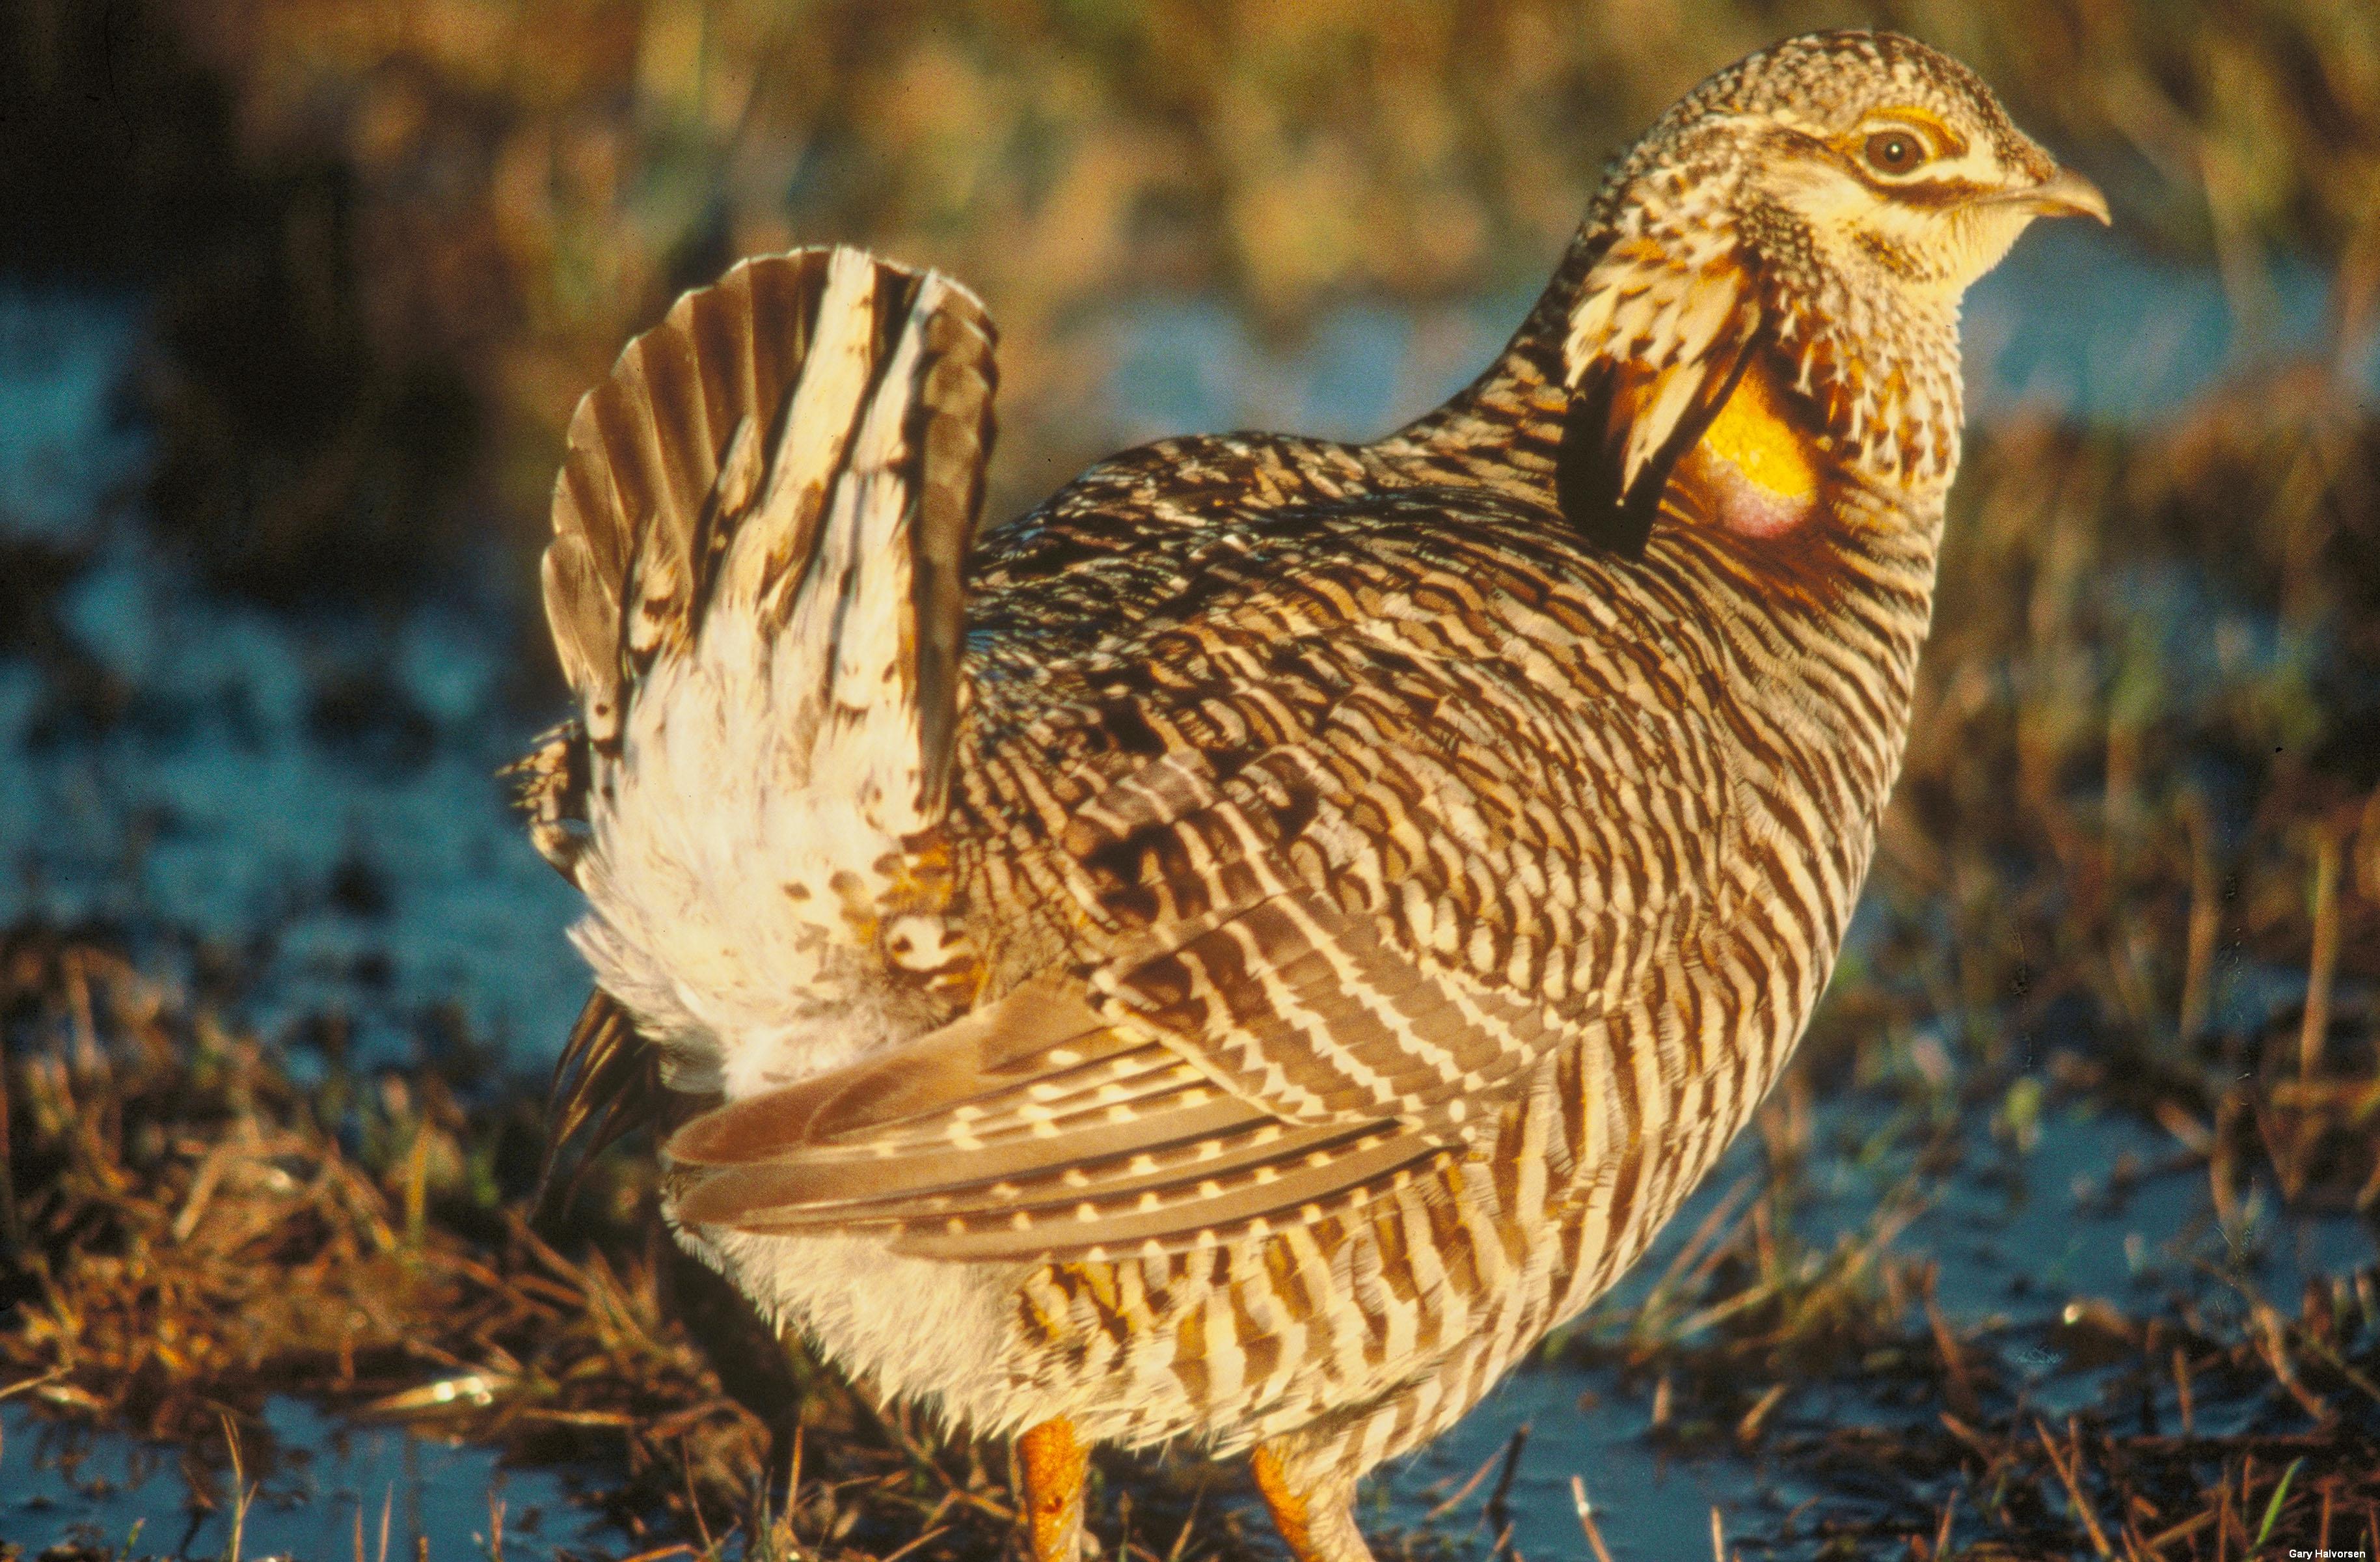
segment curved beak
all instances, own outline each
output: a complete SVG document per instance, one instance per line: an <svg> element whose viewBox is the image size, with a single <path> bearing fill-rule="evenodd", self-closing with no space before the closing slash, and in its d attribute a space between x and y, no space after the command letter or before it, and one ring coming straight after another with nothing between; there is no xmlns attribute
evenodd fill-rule
<svg viewBox="0 0 2380 1562"><path fill-rule="evenodd" d="M2086 215L2095 218L2104 225L2112 225L2109 208L2104 195L2092 180L2062 166L2033 187L2010 192L2010 198L2046 216Z"/></svg>

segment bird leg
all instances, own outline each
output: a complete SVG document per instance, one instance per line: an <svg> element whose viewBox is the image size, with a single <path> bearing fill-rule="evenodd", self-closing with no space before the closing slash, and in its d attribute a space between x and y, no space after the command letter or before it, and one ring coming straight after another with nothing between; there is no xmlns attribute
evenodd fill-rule
<svg viewBox="0 0 2380 1562"><path fill-rule="evenodd" d="M1353 1517L1354 1482L1332 1472L1305 1468L1282 1439L1259 1444L1251 1458L1257 1487L1294 1562L1375 1562Z"/></svg>
<svg viewBox="0 0 2380 1562"><path fill-rule="evenodd" d="M1016 1445L1023 1467L1027 1523L1034 1562L1078 1562L1082 1550L1085 1480L1088 1450L1077 1439L1071 1420L1061 1417L1038 1423L1023 1434Z"/></svg>

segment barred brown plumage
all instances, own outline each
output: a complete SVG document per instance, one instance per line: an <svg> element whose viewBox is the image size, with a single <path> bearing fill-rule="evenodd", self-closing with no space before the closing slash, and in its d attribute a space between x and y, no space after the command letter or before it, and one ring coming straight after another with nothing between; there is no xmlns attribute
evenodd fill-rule
<svg viewBox="0 0 2380 1562"><path fill-rule="evenodd" d="M576 936L599 986L556 1079L563 1132L668 1096L707 1107L668 1141L667 1204L684 1242L849 1370L983 1431L1024 1433L1038 1556L1074 1551L1085 1443L1255 1448L1259 1483L1301 1557L1365 1557L1348 1507L1361 1473L1432 1435L1634 1259L1775 1080L1828 977L1900 755L1958 434L1957 299L2035 214L2106 208L2021 134L1963 67L1904 38L1844 32L1793 40L1712 77L1620 163L1541 301L1497 363L1438 413L1368 446L1254 434L1170 440L1109 459L972 551L993 385L990 323L957 285L840 250L750 261L636 342L575 420L544 577L555 639L583 713L526 763L536 839L590 901Z"/></svg>

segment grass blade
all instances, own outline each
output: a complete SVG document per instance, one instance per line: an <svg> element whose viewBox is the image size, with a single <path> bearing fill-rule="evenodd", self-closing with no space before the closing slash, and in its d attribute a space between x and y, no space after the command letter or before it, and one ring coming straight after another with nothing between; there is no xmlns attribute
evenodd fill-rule
<svg viewBox="0 0 2380 1562"><path fill-rule="evenodd" d="M2293 1479L2306 1459L2301 1454L2288 1466L2270 1497L2254 1544L2260 1549L2265 1544L2278 1519Z"/></svg>

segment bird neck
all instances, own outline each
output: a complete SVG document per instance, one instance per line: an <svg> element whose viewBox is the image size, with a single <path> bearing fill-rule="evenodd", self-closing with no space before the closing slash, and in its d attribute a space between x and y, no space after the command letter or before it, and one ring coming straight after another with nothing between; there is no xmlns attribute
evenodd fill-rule
<svg viewBox="0 0 2380 1562"><path fill-rule="evenodd" d="M1705 526L1682 525L1657 529L1645 560L1648 573L1691 579L1693 597L1730 651L1730 686L1737 701L1767 711L1775 738L1828 769L1838 790L1824 800L1836 818L1878 819L1901 760L1913 702L1919 654L1929 629L1943 515L1940 494L1914 495L1867 486L1846 486L1830 494L1824 518L1788 539L1758 537Z"/></svg>
<svg viewBox="0 0 2380 1562"><path fill-rule="evenodd" d="M1600 247L1583 231L1572 243L1555 275L1505 348L1475 380L1434 410L1373 445L1372 453L1400 475L1419 482L1483 485L1546 507L1558 507L1554 473L1570 396L1563 378L1562 348L1570 311Z"/></svg>
<svg viewBox="0 0 2380 1562"><path fill-rule="evenodd" d="M1813 747L1840 755L1848 789L1834 801L1866 816L1879 812L1902 753L1918 653L1929 625L1944 503L1957 455L1955 391L1929 409L1953 418L1949 445L1916 470L1901 459L1918 442L1898 442L1891 460L1871 460L1877 405L1846 389L1855 369L1898 387L1912 382L1895 364L1853 359L1844 339L1806 309L1783 321L1762 371L1768 405L1795 404L1804 417L1822 494L1805 521L1779 533L1718 523L1693 463L1671 491L1637 572L1657 591L1662 575L1684 571L1704 583L1686 594L1718 617L1760 629L1725 637L1764 665L1742 668L1747 698L1775 703L1779 719ZM1370 448L1388 471L1409 482L1487 486L1547 508L1558 508L1554 471L1570 397L1563 377L1563 342L1576 298L1603 247L1592 224L1572 243L1550 283L1503 351L1474 382L1436 409ZM1957 376L1955 311L1924 343L1934 382Z"/></svg>
<svg viewBox="0 0 2380 1562"><path fill-rule="evenodd" d="M1767 275L1756 281L1766 359L1781 398L1798 405L1825 457L1850 481L1932 501L1946 490L1957 464L1963 415L1958 299L1892 289L1876 281L1803 267L1789 285ZM1563 345L1584 291L1618 230L1609 215L1594 218L1574 237L1554 275L1506 347L1480 375L1443 405L1371 446L1378 458L1416 481L1477 483L1541 504L1556 505L1555 466L1570 401Z"/></svg>

